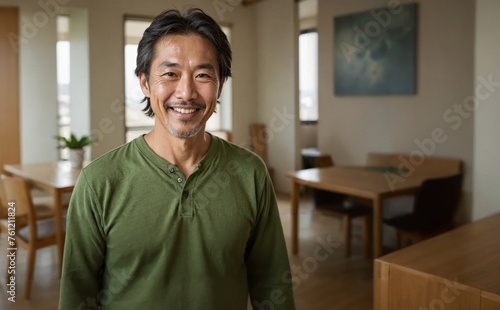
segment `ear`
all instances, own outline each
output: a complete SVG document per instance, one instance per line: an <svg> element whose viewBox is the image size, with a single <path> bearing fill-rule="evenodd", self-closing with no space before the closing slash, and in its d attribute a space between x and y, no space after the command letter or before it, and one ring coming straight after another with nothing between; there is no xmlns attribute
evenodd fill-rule
<svg viewBox="0 0 500 310"><path fill-rule="evenodd" d="M148 80L145 73L144 74L143 72L139 74L139 79L141 88L144 95L144 96L149 98L150 97L150 93Z"/></svg>
<svg viewBox="0 0 500 310"><path fill-rule="evenodd" d="M221 95L224 83L225 82L221 81L219 87L217 97L217 99L219 99Z"/></svg>

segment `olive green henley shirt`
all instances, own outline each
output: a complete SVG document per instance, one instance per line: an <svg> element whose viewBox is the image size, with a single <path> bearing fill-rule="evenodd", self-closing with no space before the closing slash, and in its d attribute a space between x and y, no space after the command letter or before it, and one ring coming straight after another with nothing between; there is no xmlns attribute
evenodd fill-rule
<svg viewBox="0 0 500 310"><path fill-rule="evenodd" d="M187 180L176 166L170 164L153 152L142 136L100 157L83 169L71 198L67 219L67 228L59 305L61 310L90 309L148 310L161 309L182 309L245 310L249 299L255 309L295 309L291 281L288 257L274 192L265 164L253 153L213 136L208 151Z"/></svg>

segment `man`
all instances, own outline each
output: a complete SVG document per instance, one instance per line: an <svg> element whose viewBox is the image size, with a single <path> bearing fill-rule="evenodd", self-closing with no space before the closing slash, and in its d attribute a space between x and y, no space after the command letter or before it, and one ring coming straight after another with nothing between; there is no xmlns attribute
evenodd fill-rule
<svg viewBox="0 0 500 310"><path fill-rule="evenodd" d="M176 10L169 10L159 15L145 32L139 45L136 70L146 102L145 114L155 117L155 126L151 132L96 159L82 171L72 196L69 209L60 298L60 309L226 309L246 309L249 299L255 309L295 309L288 258L274 193L265 165L256 155L205 132L205 124L215 110L224 82L231 74L231 50L226 37L214 20L200 10L191 8L184 16Z"/></svg>

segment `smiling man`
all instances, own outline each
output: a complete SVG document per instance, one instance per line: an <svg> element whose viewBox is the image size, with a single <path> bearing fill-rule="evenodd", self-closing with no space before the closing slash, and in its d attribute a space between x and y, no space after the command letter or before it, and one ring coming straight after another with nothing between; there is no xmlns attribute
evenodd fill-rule
<svg viewBox="0 0 500 310"><path fill-rule="evenodd" d="M213 19L198 9L190 9L184 16L177 10L166 11L156 17L139 44L136 71L146 102L145 113L156 120L152 131L100 157L83 169L71 198L69 209L60 296L60 309L215 309L245 310L249 301L255 309L295 309L289 263L274 191L264 163L255 154L205 132L205 124L214 112L225 81L231 74L231 50L227 38Z"/></svg>

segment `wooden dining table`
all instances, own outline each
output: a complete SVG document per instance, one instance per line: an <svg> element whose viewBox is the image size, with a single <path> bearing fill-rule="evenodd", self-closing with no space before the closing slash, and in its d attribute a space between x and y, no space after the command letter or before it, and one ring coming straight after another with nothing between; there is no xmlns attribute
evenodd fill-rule
<svg viewBox="0 0 500 310"><path fill-rule="evenodd" d="M291 234L292 248L292 253L297 255L299 246L298 241L299 205L300 185L323 190L339 193L371 200L373 209L373 258L380 257L383 253L383 243L382 224L383 204L384 200L391 197L407 195L413 195L416 193L424 179L431 177L445 176L447 172L437 170L433 171L428 171L424 174L420 173L407 173L402 176L383 167L351 167L333 166L331 167L305 169L297 171L289 172L285 175L291 179L292 184L291 195L291 208L292 230Z"/></svg>
<svg viewBox="0 0 500 310"><path fill-rule="evenodd" d="M62 263L64 244L65 230L63 217L64 213L63 194L73 191L77 179L81 171L81 168L74 168L70 166L69 162L58 161L60 162L29 164L10 164L4 165L4 170L10 174L24 178L31 182L34 186L42 188L50 192L53 198L56 240L57 242L57 253L60 272L62 269Z"/></svg>
<svg viewBox="0 0 500 310"><path fill-rule="evenodd" d="M399 309L467 309L496 310L500 309L500 212L467 224L433 238L391 253L379 258L374 261L374 295L373 310Z"/></svg>

